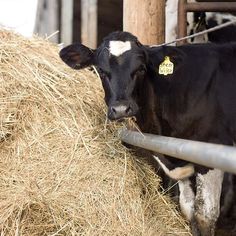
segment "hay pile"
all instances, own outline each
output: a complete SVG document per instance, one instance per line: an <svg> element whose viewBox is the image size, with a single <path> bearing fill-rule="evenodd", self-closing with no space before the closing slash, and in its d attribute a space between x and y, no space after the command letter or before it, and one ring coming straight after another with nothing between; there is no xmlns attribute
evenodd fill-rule
<svg viewBox="0 0 236 236"><path fill-rule="evenodd" d="M73 71L61 62L58 56L58 48L43 39L36 38L29 40L7 31L0 31L0 169L0 229L1 235L130 235L156 235L160 236L173 235L190 235L188 227L167 198L157 191L159 180L152 170L144 160L136 160L128 150L122 146L117 138L117 125L105 123L105 110L100 82L93 73L87 70L79 71Z"/></svg>

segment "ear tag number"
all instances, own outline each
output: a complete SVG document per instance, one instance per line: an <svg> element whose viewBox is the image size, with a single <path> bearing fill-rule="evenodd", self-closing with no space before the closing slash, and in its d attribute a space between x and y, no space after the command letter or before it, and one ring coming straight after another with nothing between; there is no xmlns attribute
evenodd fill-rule
<svg viewBox="0 0 236 236"><path fill-rule="evenodd" d="M169 56L166 56L163 62L159 65L159 69L158 73L161 74L165 75L165 76L169 74L173 74L174 66L174 65L170 60Z"/></svg>

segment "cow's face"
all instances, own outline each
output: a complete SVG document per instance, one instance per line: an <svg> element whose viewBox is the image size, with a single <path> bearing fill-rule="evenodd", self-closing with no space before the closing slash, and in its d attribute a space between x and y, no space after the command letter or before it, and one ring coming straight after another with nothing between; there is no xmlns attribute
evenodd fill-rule
<svg viewBox="0 0 236 236"><path fill-rule="evenodd" d="M135 89L137 81L144 79L146 72L147 56L143 47L138 41L136 37L126 32L115 32L108 36L96 50L92 50L81 44L73 44L61 50L60 55L63 61L74 69L79 69L91 65L95 65L100 75L105 94L105 101L108 107L108 118L111 120L117 120L122 118L135 116L138 111L138 106L135 100Z"/></svg>

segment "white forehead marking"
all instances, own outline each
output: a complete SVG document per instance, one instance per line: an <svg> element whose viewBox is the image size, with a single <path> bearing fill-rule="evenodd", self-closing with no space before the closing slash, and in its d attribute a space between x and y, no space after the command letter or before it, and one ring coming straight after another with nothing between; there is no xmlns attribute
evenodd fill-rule
<svg viewBox="0 0 236 236"><path fill-rule="evenodd" d="M111 54L115 56L119 56L123 54L125 52L129 50L131 50L131 42L129 41L110 41L109 44L109 50Z"/></svg>

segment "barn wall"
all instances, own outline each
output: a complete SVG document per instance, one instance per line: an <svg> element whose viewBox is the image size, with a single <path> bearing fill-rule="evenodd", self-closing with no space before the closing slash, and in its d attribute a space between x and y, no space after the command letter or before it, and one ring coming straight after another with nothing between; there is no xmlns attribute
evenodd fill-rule
<svg viewBox="0 0 236 236"><path fill-rule="evenodd" d="M72 39L73 37L73 42L80 42L81 40L81 1L75 0L74 3L73 20L73 34Z"/></svg>
<svg viewBox="0 0 236 236"><path fill-rule="evenodd" d="M97 11L98 9L97 16L97 43L100 44L103 38L111 32L118 30L122 30L123 28L123 0L98 0ZM74 0L73 13L73 38L72 36L73 42L81 42L81 1L75 0Z"/></svg>
<svg viewBox="0 0 236 236"><path fill-rule="evenodd" d="M123 0L98 0L98 44L100 44L102 40L105 36L111 32L118 30L122 30L123 28Z"/></svg>

